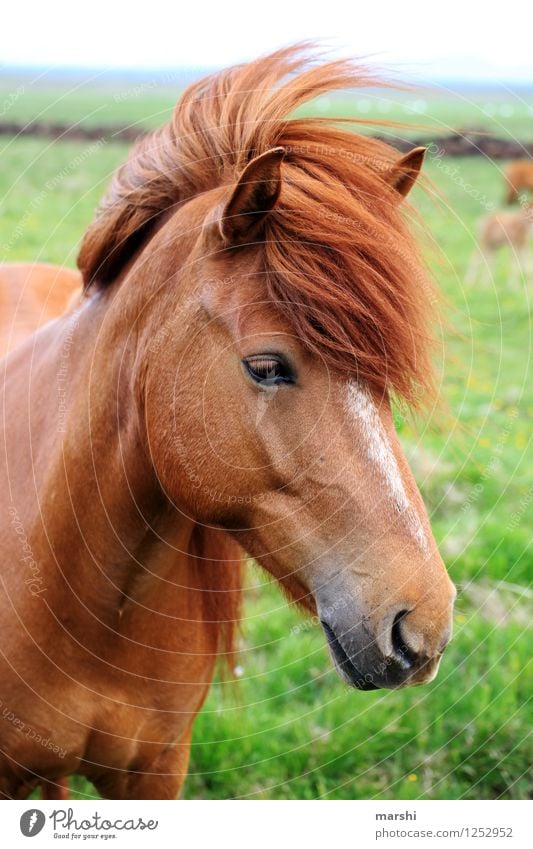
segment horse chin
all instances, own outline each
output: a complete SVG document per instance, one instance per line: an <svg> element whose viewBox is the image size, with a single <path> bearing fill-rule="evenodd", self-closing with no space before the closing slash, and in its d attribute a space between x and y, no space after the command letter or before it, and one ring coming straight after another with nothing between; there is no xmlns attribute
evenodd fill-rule
<svg viewBox="0 0 533 849"><path fill-rule="evenodd" d="M432 682L437 676L442 656L442 655L427 661L420 669L420 670L402 684L399 685L399 688L424 685Z"/></svg>
<svg viewBox="0 0 533 849"><path fill-rule="evenodd" d="M442 654L423 660L415 667L410 667L396 657L386 657L376 654L372 641L366 642L359 633L359 639L348 641L339 637L333 628L327 622L320 620L326 636L330 653L337 672L344 682L355 689L366 691L381 689L398 689L430 683L437 675ZM354 658L359 659L355 663Z"/></svg>
<svg viewBox="0 0 533 849"><path fill-rule="evenodd" d="M367 691L379 689L379 686L359 671L351 659L345 651L335 633L329 625L322 621L321 623L327 638L329 650L334 664L337 671L342 680L350 686L358 690Z"/></svg>

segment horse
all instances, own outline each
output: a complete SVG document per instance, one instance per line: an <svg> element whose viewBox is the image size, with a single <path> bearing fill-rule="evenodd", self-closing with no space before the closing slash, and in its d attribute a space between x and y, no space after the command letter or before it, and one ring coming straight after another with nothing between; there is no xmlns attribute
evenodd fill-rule
<svg viewBox="0 0 533 849"><path fill-rule="evenodd" d="M533 205L523 204L518 211L498 211L484 217L480 220L478 227L478 249L473 253L465 278L465 284L470 285L475 283L483 264L487 272L489 264L493 264L497 253L503 248L508 247L514 260L511 272L508 277L510 287L517 288L518 277L529 272L529 264L528 250L533 232Z"/></svg>
<svg viewBox="0 0 533 849"><path fill-rule="evenodd" d="M433 538L427 513L395 432L391 405L396 398L420 410L435 396L431 330L435 297L402 203L421 172L424 148L402 155L384 142L356 132L353 123L304 116L296 109L323 94L371 83L373 76L352 60L317 61L310 46L295 46L209 76L184 91L169 123L139 140L115 177L82 241L77 261L84 289L80 295L71 276L67 309L16 346L2 362L3 444L1 646L0 792L4 798L23 798L41 783L46 798L65 798L69 775L83 774L106 799L177 798L186 777L192 728L210 687L218 660L233 663L241 605L244 557L252 557L279 583L291 602L319 619L334 667L347 685L361 691L421 684L433 679L450 636L455 591Z"/></svg>
<svg viewBox="0 0 533 849"><path fill-rule="evenodd" d="M533 192L533 159L521 159L510 162L507 166L504 173L504 178L506 185L506 203L511 204L517 201L521 190L527 190Z"/></svg>
<svg viewBox="0 0 533 849"><path fill-rule="evenodd" d="M82 278L77 270L57 267L43 263L28 264L22 263L0 264L0 357L4 356L49 321L57 317L66 311L73 300L82 290Z"/></svg>

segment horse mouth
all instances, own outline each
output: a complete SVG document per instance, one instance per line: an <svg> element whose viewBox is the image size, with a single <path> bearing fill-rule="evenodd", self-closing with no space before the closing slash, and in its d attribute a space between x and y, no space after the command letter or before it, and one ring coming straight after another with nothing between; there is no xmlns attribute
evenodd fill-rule
<svg viewBox="0 0 533 849"><path fill-rule="evenodd" d="M321 620L321 624L326 635L330 651L335 665L341 677L349 684L359 690L367 691L379 689L378 685L375 684L359 671L351 659L342 646L337 636L331 627L325 622Z"/></svg>

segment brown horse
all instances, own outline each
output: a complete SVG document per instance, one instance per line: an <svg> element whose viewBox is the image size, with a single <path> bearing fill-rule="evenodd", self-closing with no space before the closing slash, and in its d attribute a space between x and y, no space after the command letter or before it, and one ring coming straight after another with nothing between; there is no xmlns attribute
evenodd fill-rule
<svg viewBox="0 0 533 849"><path fill-rule="evenodd" d="M506 168L504 174L507 189L506 196L506 203L511 204L517 201L519 194L522 190L533 192L533 159L523 159L512 161Z"/></svg>
<svg viewBox="0 0 533 849"><path fill-rule="evenodd" d="M45 323L65 312L71 302L82 291L82 279L80 273L73 270L40 263L29 265L22 263L0 265L0 356L4 356Z"/></svg>
<svg viewBox="0 0 533 849"><path fill-rule="evenodd" d="M490 265L494 266L497 253L503 248L508 247L512 262L512 266L506 275L509 287L516 288L523 275L527 280L530 269L529 249L533 232L533 206L525 203L517 211L501 211L495 212L481 219L478 226L478 245L471 258L465 277L465 284L472 285L478 281L480 269L484 278L490 272Z"/></svg>
<svg viewBox="0 0 533 849"><path fill-rule="evenodd" d="M424 152L419 148L401 158L388 145L319 119L292 115L299 105L327 91L358 86L370 78L348 61L306 65L308 54L295 47L206 78L184 93L169 124L141 141L120 170L83 241L79 257L85 292L65 314L40 329L3 360L2 599L0 789L6 798L22 797L41 781L50 797L73 772L88 776L102 795L115 798L176 798L185 779L192 726L208 692L217 658L231 653L234 627L239 618L242 549L280 581L290 598L320 617L335 666L344 680L362 691L431 681L450 635L454 590L434 543L428 518L394 431L390 395L421 402L432 387L428 324L430 292L399 203L417 178ZM70 276L65 299L77 282Z"/></svg>

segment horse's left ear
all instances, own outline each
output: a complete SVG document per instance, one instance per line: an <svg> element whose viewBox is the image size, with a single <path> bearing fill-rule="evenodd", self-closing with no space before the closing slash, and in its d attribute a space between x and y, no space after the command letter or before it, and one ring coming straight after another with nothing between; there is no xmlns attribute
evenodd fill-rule
<svg viewBox="0 0 533 849"><path fill-rule="evenodd" d="M421 170L426 151L426 147L416 147L396 161L392 167L386 172L385 179L402 197L406 197L416 181Z"/></svg>
<svg viewBox="0 0 533 849"><path fill-rule="evenodd" d="M220 234L226 246L237 245L252 241L257 237L267 215L274 207L279 197L282 182L281 175L281 163L285 155L284 147L276 147L252 159L242 173L230 199L227 203L219 220Z"/></svg>

